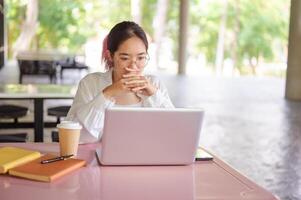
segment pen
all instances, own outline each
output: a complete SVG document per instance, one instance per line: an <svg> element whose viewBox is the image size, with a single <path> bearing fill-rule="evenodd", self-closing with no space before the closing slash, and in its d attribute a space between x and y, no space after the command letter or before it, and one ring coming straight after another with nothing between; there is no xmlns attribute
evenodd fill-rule
<svg viewBox="0 0 301 200"><path fill-rule="evenodd" d="M64 160L73 156L73 154L70 155L62 156L49 159L45 160L43 160L42 159L41 164L45 164L54 162Z"/></svg>

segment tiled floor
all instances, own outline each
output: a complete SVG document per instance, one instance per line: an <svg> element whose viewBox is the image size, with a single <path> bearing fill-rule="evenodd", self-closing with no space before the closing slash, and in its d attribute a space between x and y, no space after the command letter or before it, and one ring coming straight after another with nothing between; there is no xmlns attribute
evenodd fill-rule
<svg viewBox="0 0 301 200"><path fill-rule="evenodd" d="M163 79L167 84L172 98L177 106L184 107L190 106L195 107L203 107L206 111L205 125L201 135L201 144L209 149L247 176L283 199L301 199L301 102L292 102L284 99L284 80L273 78L254 78L250 77L229 79L173 77L167 77Z"/></svg>
<svg viewBox="0 0 301 200"><path fill-rule="evenodd" d="M200 144L216 154L235 168L257 183L270 191L284 200L290 200L301 199L301 102L292 102L284 99L284 80L276 78L255 78L251 77L237 78L209 78L161 75L160 77L166 85L174 104L178 107L203 107L206 111L205 123L201 135ZM0 73L0 84L8 81L13 82L17 81L16 75L4 76L4 68ZM74 84L72 77L76 76L75 80L79 80L77 72L74 74L68 74L64 82ZM38 81L48 81L44 77ZM46 106L53 104L50 100ZM38 80L31 78L26 81ZM28 120L33 119L29 114ZM49 138L44 139L49 142Z"/></svg>

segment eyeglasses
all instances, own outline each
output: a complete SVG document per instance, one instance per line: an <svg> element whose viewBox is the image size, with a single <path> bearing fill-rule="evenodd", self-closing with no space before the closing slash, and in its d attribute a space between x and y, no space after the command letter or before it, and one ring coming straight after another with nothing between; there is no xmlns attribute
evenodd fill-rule
<svg viewBox="0 0 301 200"><path fill-rule="evenodd" d="M124 55L120 55L118 58L120 62L126 65L130 65L130 64L134 63L138 66L142 67L146 66L149 60L150 59L148 54L142 54L144 55L139 55L135 57L135 56Z"/></svg>

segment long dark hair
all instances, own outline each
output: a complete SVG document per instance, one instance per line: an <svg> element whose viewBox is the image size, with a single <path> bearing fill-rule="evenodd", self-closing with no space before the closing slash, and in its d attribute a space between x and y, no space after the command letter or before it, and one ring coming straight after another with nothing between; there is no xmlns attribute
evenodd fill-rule
<svg viewBox="0 0 301 200"><path fill-rule="evenodd" d="M137 23L130 21L124 21L115 25L111 30L108 35L104 40L103 43L103 47L102 58L106 65L106 69L113 67L113 63L110 62L108 58L105 54L106 50L110 51L111 57L118 49L118 48L123 42L132 37L136 37L140 38L145 45L146 49L147 52L148 48L148 41L146 35L144 31Z"/></svg>

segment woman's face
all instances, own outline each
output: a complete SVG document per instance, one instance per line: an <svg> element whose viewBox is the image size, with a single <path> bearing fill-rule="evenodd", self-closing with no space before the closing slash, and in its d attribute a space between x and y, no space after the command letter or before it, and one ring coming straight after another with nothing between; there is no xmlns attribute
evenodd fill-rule
<svg viewBox="0 0 301 200"><path fill-rule="evenodd" d="M142 74L144 68L147 63L148 59L148 56L145 45L141 39L137 37L131 37L122 43L114 54L112 59L113 61L113 69L116 76L120 77L124 74L129 73L128 69L135 70L137 74Z"/></svg>

